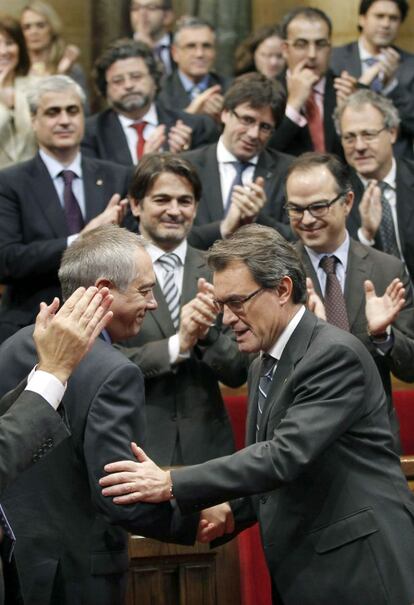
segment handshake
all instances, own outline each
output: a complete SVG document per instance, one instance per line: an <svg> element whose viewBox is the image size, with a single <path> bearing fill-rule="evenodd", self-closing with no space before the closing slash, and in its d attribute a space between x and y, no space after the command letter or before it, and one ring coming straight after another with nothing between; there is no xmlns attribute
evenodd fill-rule
<svg viewBox="0 0 414 605"><path fill-rule="evenodd" d="M107 464L104 469L108 474L100 479L99 483L102 488L103 496L112 497L115 504L127 505L139 502L146 502L157 503L170 500L174 498L170 471L166 471L157 466L136 443L131 443L131 449L137 461L127 460ZM230 505L226 502L214 506L201 511L197 534L197 541L207 543L226 534L234 533L234 519Z"/></svg>

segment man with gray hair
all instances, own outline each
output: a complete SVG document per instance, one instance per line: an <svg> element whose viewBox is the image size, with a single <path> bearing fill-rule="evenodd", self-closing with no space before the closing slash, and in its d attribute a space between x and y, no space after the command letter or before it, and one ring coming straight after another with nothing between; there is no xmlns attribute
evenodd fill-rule
<svg viewBox="0 0 414 605"><path fill-rule="evenodd" d="M125 508L117 507L101 496L98 481L103 465L113 459L130 455L130 441L145 439L144 383L141 371L110 343L137 335L147 311L158 307L153 295L155 279L151 260L140 237L115 225L106 225L82 234L63 254L59 275L65 297L82 285L108 289L113 299L111 309L113 316L105 331L79 365L68 383L63 402L71 437L44 460L25 473L3 494L2 501L17 538L15 555L26 605L122 605L124 601L128 566L127 534L125 530L161 540L192 543L198 519L188 519L188 529L182 528L178 512L168 503L162 508L141 505ZM28 373L36 361L32 336L33 328L28 326L6 341L0 350L0 394L5 393Z"/></svg>
<svg viewBox="0 0 414 605"><path fill-rule="evenodd" d="M83 110L84 92L69 76L58 75L42 79L28 96L34 132L40 149L33 159L0 171L0 282L6 284L0 307L0 343L23 326L32 324L41 300L51 301L60 292L57 275L62 253L81 233L103 224L120 223L123 218L127 202L123 199L127 192L130 178L129 169L105 162L81 157L80 144L84 129L84 117Z"/></svg>
<svg viewBox="0 0 414 605"><path fill-rule="evenodd" d="M216 57L216 33L209 22L199 17L184 15L177 21L174 34L172 48L172 55L178 68L161 82L161 91L159 98L164 104L193 114L204 113L219 121L223 103L223 95L226 91L230 83L230 79L221 76L212 70Z"/></svg>
<svg viewBox="0 0 414 605"><path fill-rule="evenodd" d="M414 578L411 570L414 553L414 502L393 447L384 392L372 357L362 343L352 335L320 319L305 309L306 287L303 267L293 247L273 229L259 225L249 225L241 228L229 239L216 242L209 253L217 306L224 311L223 322L233 328L240 350L263 353L252 364L249 374L249 409L246 434L247 447L234 454L198 465L169 471L160 470L139 447L132 446L139 462L125 460L107 465L104 470L110 474L101 479L105 494L127 509L135 501L160 502L175 500L181 511L193 512L232 499L231 505L221 504L223 511L227 511L226 522L234 516L237 532L258 521L260 525L275 601L289 605L353 605L357 603L398 605L414 602ZM200 536L206 539L234 531L226 523L207 526Z"/></svg>
<svg viewBox="0 0 414 605"><path fill-rule="evenodd" d="M335 112L336 127L341 139L347 163L352 167L351 181L355 196L354 206L348 219L348 229L351 235L363 243L377 248L401 259L405 263L412 282L414 278L414 223L412 209L412 193L414 185L414 162L406 159L398 159L394 157L393 146L397 138L399 125L398 113L391 100L370 90L359 90L343 102Z"/></svg>

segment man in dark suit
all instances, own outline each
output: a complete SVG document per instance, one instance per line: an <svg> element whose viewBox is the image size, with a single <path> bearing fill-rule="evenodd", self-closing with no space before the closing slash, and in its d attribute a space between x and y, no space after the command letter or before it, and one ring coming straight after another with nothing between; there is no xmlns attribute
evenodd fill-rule
<svg viewBox="0 0 414 605"><path fill-rule="evenodd" d="M400 113L401 125L395 145L395 155L400 158L413 158L414 114L414 55L393 45L396 38L401 24L406 18L409 8L408 0L361 0L359 7L358 28L360 32L360 36L358 40L333 49L331 63L332 69L337 73L346 70L363 84L391 99Z"/></svg>
<svg viewBox="0 0 414 605"><path fill-rule="evenodd" d="M194 116L162 104L156 100L161 73L150 49L142 42L127 40L119 40L109 46L95 64L95 75L96 87L111 107L87 119L82 149L88 155L126 165L137 164L145 153L167 150L177 153L217 140L218 130L212 119L207 116Z"/></svg>
<svg viewBox="0 0 414 605"><path fill-rule="evenodd" d="M130 170L108 163L82 157L79 150L84 128L83 103L84 92L75 82L66 76L52 76L42 80L31 92L30 103L34 131L40 148L39 152L33 159L0 171L0 281L6 285L2 298L0 310L0 342L23 326L34 322L40 300L49 301L60 294L57 272L62 254L79 233L97 226L122 220L127 202L121 199L126 195L130 178ZM69 177L73 183L65 181Z"/></svg>
<svg viewBox="0 0 414 605"><path fill-rule="evenodd" d="M113 348L112 343L131 337L138 332L147 310L154 310L157 305L152 292L155 282L151 260L138 236L116 226L107 225L83 234L64 253L59 273L65 298L81 284L109 288L113 300L111 309L113 316L105 331L78 366L68 383L63 402L71 436L49 456L22 475L3 495L3 503L17 538L15 555L26 605L68 604L73 605L120 605L124 602L128 565L127 530L162 540L193 541L194 536L187 537L176 523L177 512L168 504L161 510L144 505L120 510L101 496L98 483L102 465L113 458L127 455L130 441L145 438L145 411L143 377L138 367ZM36 362L31 327L26 327L5 342L0 351L0 394L19 381Z"/></svg>
<svg viewBox="0 0 414 605"><path fill-rule="evenodd" d="M221 76L212 70L216 57L216 35L212 26L202 18L187 15L180 18L176 23L172 51L177 67L176 71L161 80L161 91L158 98L165 106L183 110L193 114L207 114L217 121L220 121L220 115L223 105L223 95L226 91L230 83L230 79Z"/></svg>
<svg viewBox="0 0 414 605"><path fill-rule="evenodd" d="M105 300L95 287L87 291L83 288L76 291L57 314L58 301L56 300L49 306L43 303L36 320L34 336L39 363L28 379L24 381L0 400L0 494L28 467L38 462L70 434L56 411L64 394L66 381L92 343L94 339L110 318L107 310L110 299L105 291ZM14 537L13 531L0 505L0 604L22 604L18 579L12 552Z"/></svg>
<svg viewBox="0 0 414 605"><path fill-rule="evenodd" d="M143 159L134 175L129 194L132 212L139 222L140 233L151 243L148 248L157 278L154 293L159 307L147 315L138 335L128 341L122 351L141 368L145 379L148 448L153 458L161 465L193 464L234 452L234 441L231 426L220 391L218 381L233 387L241 386L247 379L247 358L239 352L234 338L221 326L212 298L210 281L211 274L206 265L204 254L187 244L187 237L192 225L201 191L200 181L194 168L182 158L168 154L154 154ZM171 255L176 264L172 269L171 279L164 263ZM172 287L177 298L171 299L172 293Z"/></svg>
<svg viewBox="0 0 414 605"><path fill-rule="evenodd" d="M325 299L327 287L327 275L323 267L324 259L333 255L336 260L336 274L341 290L341 304L344 305L349 331L360 339L372 355L379 371L387 397L390 422L396 442L396 450L400 453L398 422L392 401L391 372L400 380L414 382L414 311L412 290L403 263L394 257L366 246L350 238L346 230L346 220L351 210L354 197L346 169L333 155L309 153L301 156L291 165L286 182L287 203L292 229L300 241L296 246L309 279L310 307L315 313L333 323L338 322L338 317L326 315L321 301Z"/></svg>
<svg viewBox="0 0 414 605"><path fill-rule="evenodd" d="M174 499L182 511L194 511L206 506L231 499L237 531L259 520L276 602L288 605L345 605L386 603L392 605L412 602L414 598L412 562L414 555L414 500L400 466L400 461L393 448L384 391L375 365L365 346L354 336L317 318L302 306L306 299L305 273L295 250L276 231L260 225L250 225L239 229L230 239L216 242L209 254L209 262L214 271L214 287L217 303L224 308L224 323L233 326L240 350L266 353L253 362L249 374L249 410L247 422L247 447L233 455L177 470L161 471L141 450L134 447L140 463L127 461L107 465L105 470L112 474L100 480L106 495L115 495L119 505L139 499L151 502ZM209 538L229 529L224 522L205 526L205 537Z"/></svg>
<svg viewBox="0 0 414 605"><path fill-rule="evenodd" d="M342 156L341 145L335 130L332 116L336 103L336 92L333 72L329 68L332 26L330 19L322 10L310 7L297 7L288 13L282 20L281 27L285 60L287 64L287 72L279 77L287 90L287 102L285 116L278 125L274 134L269 142L270 147L294 155L309 151L329 151ZM345 89L352 86L352 81L344 73L341 82Z"/></svg>
<svg viewBox="0 0 414 605"><path fill-rule="evenodd" d="M336 125L341 136L347 162L352 168L351 181L355 197L355 202L348 219L348 229L351 235L365 244L372 246L396 256L404 262L413 283L414 280L414 216L412 210L412 193L414 185L414 161L394 158L393 145L397 137L399 122L399 116L391 100L370 90L360 90L355 93L338 108L336 115Z"/></svg>
<svg viewBox="0 0 414 605"><path fill-rule="evenodd" d="M133 32L134 39L144 42L152 49L155 58L159 60L162 64L164 73L169 75L175 68L175 63L171 55L172 35L169 30L174 20L174 14L171 0L131 0L130 9L130 21Z"/></svg>
<svg viewBox="0 0 414 605"><path fill-rule="evenodd" d="M266 149L269 137L282 118L285 105L285 95L279 83L271 81L261 74L252 73L237 77L226 94L222 113L223 131L218 143L185 154L185 158L189 160L198 171L203 190L192 232L189 237L190 243L196 247L206 249L217 239L228 236L245 222L257 221L278 228L287 238L291 234L283 208L284 192L283 188L285 174L292 158L284 154Z"/></svg>

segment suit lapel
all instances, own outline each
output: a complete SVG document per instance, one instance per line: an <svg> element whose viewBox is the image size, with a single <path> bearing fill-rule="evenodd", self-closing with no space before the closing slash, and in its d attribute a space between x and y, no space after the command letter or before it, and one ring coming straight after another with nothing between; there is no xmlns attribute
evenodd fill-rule
<svg viewBox="0 0 414 605"><path fill-rule="evenodd" d="M264 178L264 187L269 203L272 198L272 185L275 181L275 173L277 170L276 162L272 156L264 150L259 156L258 162L255 170L253 179L255 180L259 176Z"/></svg>
<svg viewBox="0 0 414 605"><path fill-rule="evenodd" d="M86 218L85 223L87 223L94 217L101 213L109 201L104 199L104 191L105 175L100 169L98 164L93 159L87 158L82 158L82 173L84 190L86 213Z"/></svg>
<svg viewBox="0 0 414 605"><path fill-rule="evenodd" d="M333 84L333 74L329 71L326 76L326 82L324 98L324 113L323 117L324 127L325 143L326 149L332 149L334 140L336 135L332 117L336 104L336 93Z"/></svg>
<svg viewBox="0 0 414 605"><path fill-rule="evenodd" d="M101 129L105 149L111 153L107 153L107 157L111 157L112 161L125 165L132 165L133 161L124 132L118 118L113 110L108 110L103 116L104 122L102 130Z"/></svg>
<svg viewBox="0 0 414 605"><path fill-rule="evenodd" d="M351 333L356 319L365 313L360 309L365 305L364 282L366 279L370 279L372 272L372 264L368 256L368 252L362 244L351 239L349 251L345 283L344 295L349 323Z"/></svg>
<svg viewBox="0 0 414 605"><path fill-rule="evenodd" d="M39 154L37 154L33 159L28 171L29 175L29 190L33 196L32 198L37 205L56 237L67 237L68 233L65 215L57 194L55 187L48 171Z"/></svg>
<svg viewBox="0 0 414 605"><path fill-rule="evenodd" d="M361 62L359 52L358 43L356 42L348 46L347 50L349 49L348 57L347 62L349 66L348 70L350 74L352 74L358 78L361 76Z"/></svg>
<svg viewBox="0 0 414 605"><path fill-rule="evenodd" d="M205 166L202 170L204 174L205 182L209 183L208 190L205 196L209 201L207 205L207 211L209 215L210 221L217 221L222 219L224 215L220 176L217 158L217 145L211 145L206 148ZM199 203L203 203L202 199Z"/></svg>
<svg viewBox="0 0 414 605"><path fill-rule="evenodd" d="M412 162L408 167L401 159L397 164L396 186L398 230L402 247L403 255L406 256L405 250L407 242L407 235L408 233L412 242L412 237L414 222L413 204L414 178L414 173L409 169L413 166Z"/></svg>
<svg viewBox="0 0 414 605"><path fill-rule="evenodd" d="M319 280L308 254L302 242L298 241L295 245L296 250L297 250L302 261L305 269L306 276L311 279L316 292L323 301L323 296Z"/></svg>

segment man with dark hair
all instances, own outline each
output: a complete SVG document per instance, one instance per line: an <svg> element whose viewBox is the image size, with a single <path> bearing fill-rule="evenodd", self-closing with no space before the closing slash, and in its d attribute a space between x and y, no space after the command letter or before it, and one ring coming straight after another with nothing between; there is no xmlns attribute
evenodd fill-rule
<svg viewBox="0 0 414 605"><path fill-rule="evenodd" d="M346 69L363 84L391 99L399 111L401 121L401 125L398 138L395 145L395 153L397 157L413 158L414 112L414 55L394 45L401 24L406 18L409 8L408 0L362 0L359 7L358 28L361 34L357 41L333 49L331 65L336 72Z"/></svg>
<svg viewBox="0 0 414 605"><path fill-rule="evenodd" d="M133 447L139 462L125 460L107 465L104 470L112 474L101 479L105 495L121 505L137 501L158 502L174 500L182 511L193 511L231 499L236 531L259 521L276 602L288 605L353 605L357 603L399 605L414 601L414 578L411 570L414 553L414 500L393 447L384 392L372 357L356 337L318 318L303 307L306 297L305 273L295 249L274 230L256 224L240 228L230 239L216 242L208 256L212 268L216 302L224 312L223 322L233 327L240 350L263 353L252 364L249 374L249 410L247 422L247 447L234 454L198 465L169 471L160 470L139 447ZM207 539L232 530L223 523L207 525L203 536ZM232 516L227 505L223 504L227 522Z"/></svg>
<svg viewBox="0 0 414 605"><path fill-rule="evenodd" d="M170 75L162 80L159 98L166 106L184 110L192 114L204 113L219 121L223 103L223 95L226 91L230 83L230 79L221 76L212 70L216 57L216 35L212 26L202 18L190 16L183 16L177 21L172 46L172 55L177 65L177 69Z"/></svg>
<svg viewBox="0 0 414 605"><path fill-rule="evenodd" d="M152 261L157 280L153 291L159 306L146 316L139 334L126 342L122 350L142 370L145 380L148 449L160 465L192 464L234 452L234 441L231 427L220 392L218 381L233 387L241 386L247 378L247 359L239 352L234 338L222 326L212 299L211 274L206 265L204 254L187 244L187 236L192 226L201 194L201 185L194 167L179 156L167 154L152 154L143 159L134 176L129 193L132 212L138 221L140 232L150 244L147 249Z"/></svg>
<svg viewBox="0 0 414 605"><path fill-rule="evenodd" d="M125 197L129 186L130 170L121 166L85 157L80 152L80 143L84 132L83 91L71 78L61 74L40 79L28 95L33 127L40 151L34 158L0 171L0 282L6 285L1 301L0 314L0 343L23 326L33 323L40 302L61 295L57 274L62 254L80 233L104 224L119 223L123 220L127 203Z"/></svg>
<svg viewBox="0 0 414 605"><path fill-rule="evenodd" d="M413 283L414 279L414 232L412 206L412 192L414 185L414 161L407 159L394 157L393 146L397 138L399 123L399 115L391 100L371 90L359 90L338 107L335 116L336 127L341 137L347 163L352 167L351 180L355 196L355 202L348 219L348 228L351 235L366 245L372 246L398 257L404 262Z"/></svg>
<svg viewBox="0 0 414 605"><path fill-rule="evenodd" d="M284 154L266 149L271 134L282 118L285 105L285 95L281 85L255 72L238 77L232 84L225 95L222 115L223 131L218 143L184 154L197 170L203 186L203 193L189 241L197 247L206 249L217 239L228 236L245 222L257 221L274 226L288 237L290 232L283 212L283 181L291 158Z"/></svg>
<svg viewBox="0 0 414 605"><path fill-rule="evenodd" d="M283 39L283 50L288 69L279 78L287 89L287 102L285 115L268 144L276 149L295 155L308 151L330 151L342 155L342 150L333 123L332 114L337 102L337 94L346 95L353 89L354 81L345 73L341 73L341 78L335 80L333 72L329 68L331 45L332 24L328 16L321 10L310 7L297 7L285 15L281 23Z"/></svg>
<svg viewBox="0 0 414 605"><path fill-rule="evenodd" d="M207 116L194 116L166 107L155 101L161 75L158 64L150 48L142 42L125 39L116 41L107 48L95 64L95 79L99 92L108 102L109 108L87 119L82 148L87 155L109 160L126 165L137 164L145 153L167 150L177 153L217 140L217 130L213 120Z"/></svg>
<svg viewBox="0 0 414 605"><path fill-rule="evenodd" d="M286 205L292 229L300 241L296 246L309 279L308 287L310 307L319 316L338 325L342 320L337 312L342 309L347 329L361 340L373 357L379 371L387 397L388 412L397 450L400 454L398 423L392 400L391 372L400 380L414 382L414 311L412 290L403 263L394 257L366 246L350 238L346 229L346 221L352 207L354 196L346 167L336 157L329 154L306 153L290 165L286 181ZM336 300L335 308L331 309L331 281L326 272L326 259L334 257L335 273L341 292Z"/></svg>
<svg viewBox="0 0 414 605"><path fill-rule="evenodd" d="M169 74L174 70L175 64L171 54L171 50L172 36L169 30L174 20L174 14L171 0L131 0L130 9L130 21L133 32L133 36L135 40L144 42L151 48L156 58L162 63L163 67L164 73Z"/></svg>

